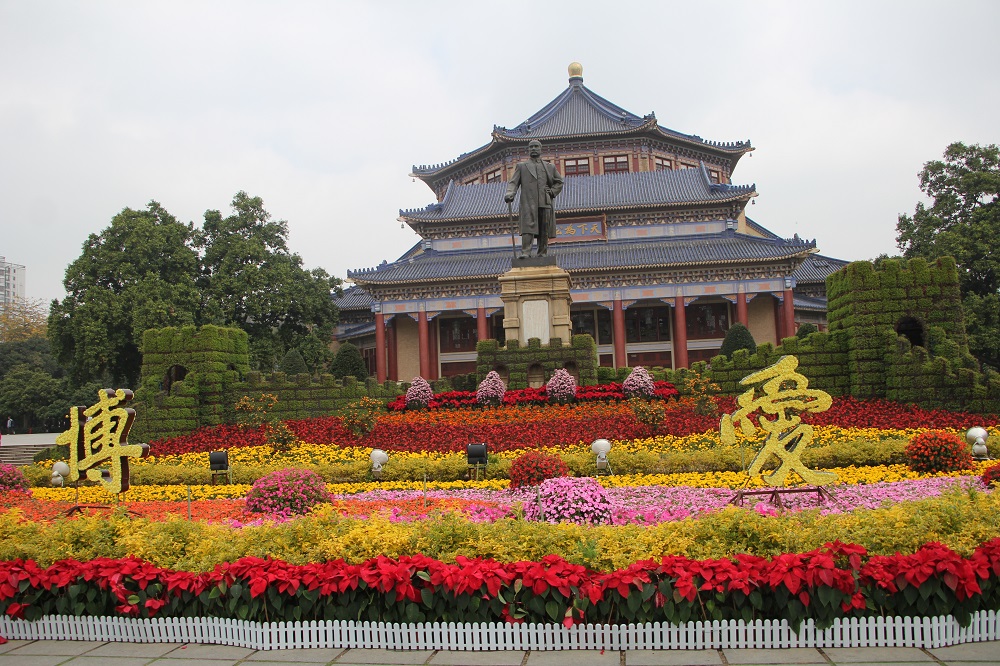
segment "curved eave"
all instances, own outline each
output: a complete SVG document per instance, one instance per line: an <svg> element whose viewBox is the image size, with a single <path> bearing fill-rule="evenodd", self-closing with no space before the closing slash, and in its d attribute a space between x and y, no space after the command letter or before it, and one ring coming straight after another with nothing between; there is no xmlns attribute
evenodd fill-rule
<svg viewBox="0 0 1000 666"><path fill-rule="evenodd" d="M468 153L463 154L447 162L434 165L413 165L412 170L409 176L422 178L429 176L437 176L451 168L460 166L464 163L471 160L476 159L486 153L497 144L496 137L489 143Z"/></svg>
<svg viewBox="0 0 1000 666"><path fill-rule="evenodd" d="M705 151L712 152L733 159L734 166L741 156L756 150L749 142L732 145L710 142L660 127L654 118L642 125L633 127L624 127L621 131L562 135L555 137L543 137L539 139L551 142L563 142L579 140L594 140L606 137L615 138L640 135L646 133L677 143L682 143ZM505 134L502 128L493 130L491 142L475 150L457 157L450 161L441 164L413 166L410 177L422 178L440 177L452 170L457 170L469 162L480 158L489 153L493 148L504 145L526 144L537 137Z"/></svg>
<svg viewBox="0 0 1000 666"><path fill-rule="evenodd" d="M723 204L741 201L745 203L759 195L754 188L730 197L669 203L660 203L629 205L611 205L603 207L594 207L571 209L561 209L556 212L557 220L559 216L587 214L611 211L630 211L667 208L671 209L698 206ZM495 214L440 218L409 217L406 213L411 213L416 211L400 212L400 218L412 227L424 223L450 223L474 221L500 220L509 219L507 215L501 214Z"/></svg>
<svg viewBox="0 0 1000 666"><path fill-rule="evenodd" d="M704 266L768 264L795 259L804 259L818 250L813 243L782 255L761 257L706 259L693 261L681 261L668 264L658 263L632 264L618 264L613 266L571 270L565 269L568 273L581 275L586 274L628 270L671 269ZM470 275L418 278L381 281L369 281L357 275L351 277L359 286L375 288L409 284L431 284L468 282L480 280L493 280L504 274L505 271Z"/></svg>
<svg viewBox="0 0 1000 666"><path fill-rule="evenodd" d="M816 246L802 248L784 255L774 256L763 258L734 258L676 262L665 266L661 264L643 264L610 266L576 271L576 273L595 273L626 270L647 270L653 268L682 268L700 266L735 265L764 264L779 262L791 259L800 258L804 259L809 255L817 251Z"/></svg>

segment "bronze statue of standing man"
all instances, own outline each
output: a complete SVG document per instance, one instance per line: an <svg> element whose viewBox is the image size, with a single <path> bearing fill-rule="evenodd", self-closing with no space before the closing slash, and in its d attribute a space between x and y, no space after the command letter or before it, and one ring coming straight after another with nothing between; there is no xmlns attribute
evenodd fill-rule
<svg viewBox="0 0 1000 666"><path fill-rule="evenodd" d="M521 258L527 257L531 251L533 240L538 238L537 256L547 256L548 240L556 236L556 228L554 212L554 199L562 191L563 179L553 165L541 160L541 143L537 140L531 140L528 145L530 160L517 164L512 179L508 182L505 198L506 203L512 202L519 187L521 191L519 203L519 226L522 242Z"/></svg>

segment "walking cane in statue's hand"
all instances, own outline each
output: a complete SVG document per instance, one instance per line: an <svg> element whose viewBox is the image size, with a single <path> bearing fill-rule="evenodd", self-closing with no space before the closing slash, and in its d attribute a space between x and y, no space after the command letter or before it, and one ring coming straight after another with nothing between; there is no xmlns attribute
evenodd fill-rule
<svg viewBox="0 0 1000 666"><path fill-rule="evenodd" d="M517 256L517 249L515 241L514 230L514 215L512 209L512 201L507 201L508 210L510 219L511 227L512 249L515 259Z"/></svg>

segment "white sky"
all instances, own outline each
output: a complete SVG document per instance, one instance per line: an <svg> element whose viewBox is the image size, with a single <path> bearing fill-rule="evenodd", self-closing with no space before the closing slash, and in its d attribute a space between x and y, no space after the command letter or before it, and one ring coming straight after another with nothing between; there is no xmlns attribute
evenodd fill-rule
<svg viewBox="0 0 1000 666"><path fill-rule="evenodd" d="M748 214L776 234L817 239L821 253L849 260L895 253L895 219L921 199L916 173L951 142L996 143L1000 92L995 29L1000 23L1000 4L994 1L666 2L358 2L181 2L0 0L0 255L27 267L27 297L63 298L63 274L90 233L99 233L123 207L141 208L154 198L180 220L200 224L205 209L227 209L239 189L261 197L273 218L288 220L290 248L312 266L338 276L396 258L418 239L397 221L399 208L421 207L435 200L428 187L407 177L412 165L445 161L487 143L494 124L514 127L565 89L569 62L583 63L585 86L638 115L655 112L662 126L719 141L750 139L757 149L733 173L736 184L756 183L760 195Z"/></svg>

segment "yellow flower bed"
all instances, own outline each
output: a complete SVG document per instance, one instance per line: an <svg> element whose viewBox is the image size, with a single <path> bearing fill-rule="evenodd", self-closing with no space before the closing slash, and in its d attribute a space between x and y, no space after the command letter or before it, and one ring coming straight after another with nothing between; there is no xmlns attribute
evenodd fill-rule
<svg viewBox="0 0 1000 666"><path fill-rule="evenodd" d="M760 487L764 485L759 478L750 480L744 472L710 472L706 473L636 474L601 476L598 480L606 487L645 486L683 486L705 488L727 488ZM191 500L245 497L252 486L244 484L227 485L165 485L133 486L125 496L130 501L172 501L188 499L189 488ZM423 490L479 489L502 490L510 486L507 479L489 479L477 481L428 482L414 481L392 481L327 484L328 491L335 494L354 494L374 490ZM927 475L914 472L904 465L890 465L836 468L829 470L838 474L838 484L867 484L943 476L981 475L985 469L995 463L990 461L976 463L975 470ZM40 500L76 501L76 491L72 488L35 487L31 495ZM79 488L79 503L111 502L117 500L115 496L96 486Z"/></svg>

